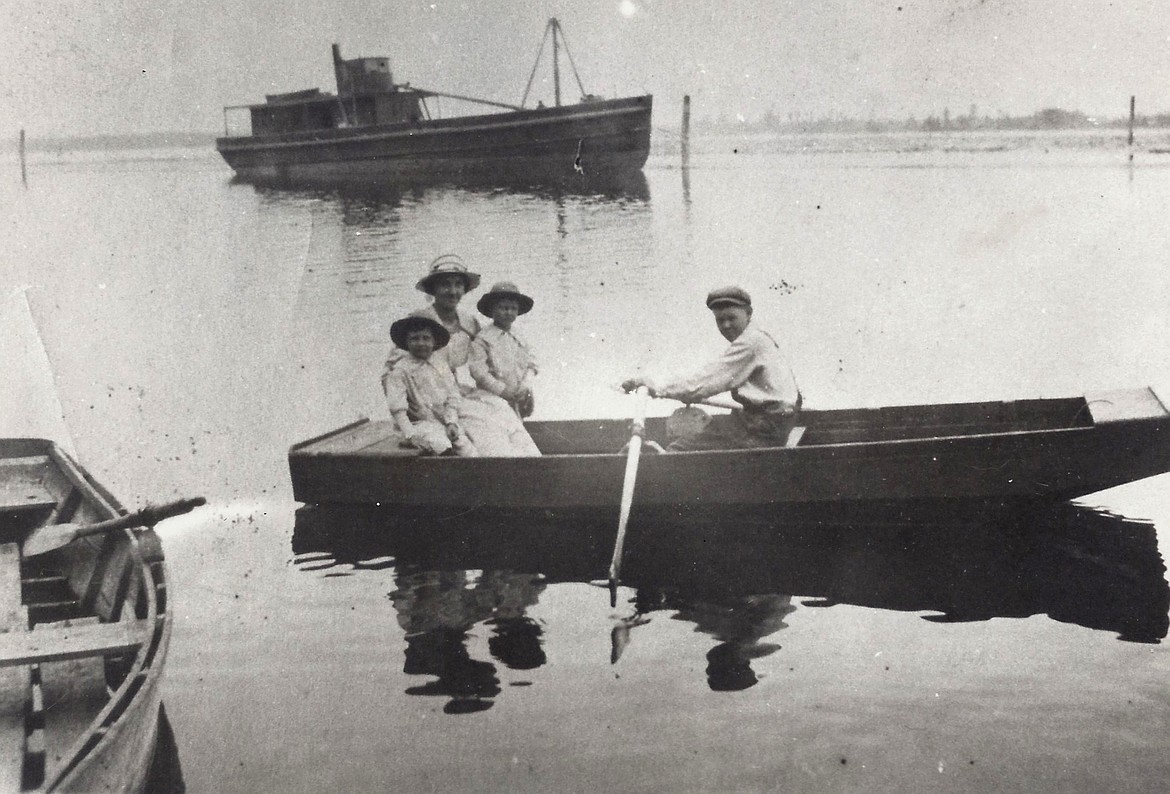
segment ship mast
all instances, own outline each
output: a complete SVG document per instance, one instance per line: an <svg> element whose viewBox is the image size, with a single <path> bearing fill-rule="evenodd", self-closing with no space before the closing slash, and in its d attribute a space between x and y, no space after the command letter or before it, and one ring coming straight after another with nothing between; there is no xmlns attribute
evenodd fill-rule
<svg viewBox="0 0 1170 794"><path fill-rule="evenodd" d="M559 107L562 103L561 99L559 61L559 48L563 45L582 97L587 96L581 81L566 38L560 25L556 18L551 18L547 24L536 59L520 103L521 108L525 105L528 96L537 70L539 66L545 44L551 35L553 42L553 49L552 58L555 98L555 104Z"/></svg>

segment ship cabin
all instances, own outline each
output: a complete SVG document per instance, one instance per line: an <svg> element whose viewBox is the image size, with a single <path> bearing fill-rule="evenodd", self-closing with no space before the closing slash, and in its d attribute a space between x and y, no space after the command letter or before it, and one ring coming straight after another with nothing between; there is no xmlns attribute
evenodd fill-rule
<svg viewBox="0 0 1170 794"><path fill-rule="evenodd" d="M427 118L423 101L427 93L394 84L388 58L383 57L342 60L339 48L336 44L332 46L337 89L336 95L313 89L266 95L264 104L249 106L252 135L274 135L298 132L401 123L414 123Z"/></svg>

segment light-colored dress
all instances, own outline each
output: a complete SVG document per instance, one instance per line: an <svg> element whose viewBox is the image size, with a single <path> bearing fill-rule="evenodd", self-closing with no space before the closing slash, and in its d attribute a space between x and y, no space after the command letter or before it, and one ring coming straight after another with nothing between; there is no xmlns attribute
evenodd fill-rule
<svg viewBox="0 0 1170 794"><path fill-rule="evenodd" d="M493 323L485 327L472 341L469 364L469 370L478 387L504 399L506 393L513 393L522 388L531 389L532 381L538 371L536 359L531 347L514 329L502 329ZM531 414L531 400L524 405L513 399L508 402L521 417Z"/></svg>
<svg viewBox="0 0 1170 794"><path fill-rule="evenodd" d="M412 312L412 316L423 316L440 323L449 331L450 339L446 346L435 352L431 359L437 365L445 362L451 372L463 398L459 408L462 426L481 456L498 457L535 456L541 454L515 412L507 402L499 397L476 387L468 367L472 339L482 330L477 317L457 309L457 321L450 323L444 322L432 306ZM383 389L387 388L388 378L401 361L411 357L406 351L394 348L388 356L382 377Z"/></svg>
<svg viewBox="0 0 1170 794"><path fill-rule="evenodd" d="M478 450L463 429L453 444L446 434L447 423L461 423L463 401L453 377L445 361L434 362L434 358L424 360L408 355L396 363L392 370L383 378L388 408L392 415L397 411L405 410L413 426L412 441L425 452L440 454L453 448L459 456L477 456Z"/></svg>

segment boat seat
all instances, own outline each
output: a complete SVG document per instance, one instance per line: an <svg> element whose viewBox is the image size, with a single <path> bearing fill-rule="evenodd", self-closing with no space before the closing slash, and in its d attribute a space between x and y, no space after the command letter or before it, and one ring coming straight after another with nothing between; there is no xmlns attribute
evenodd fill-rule
<svg viewBox="0 0 1170 794"><path fill-rule="evenodd" d="M58 500L44 485L40 480L44 456L12 458L0 461L0 468L4 476L0 478L0 513L22 513L30 511L48 511L57 506Z"/></svg>
<svg viewBox="0 0 1170 794"><path fill-rule="evenodd" d="M150 637L151 627L150 621L135 620L75 626L65 625L34 631L14 631L0 635L0 668L96 656L116 656L136 651Z"/></svg>

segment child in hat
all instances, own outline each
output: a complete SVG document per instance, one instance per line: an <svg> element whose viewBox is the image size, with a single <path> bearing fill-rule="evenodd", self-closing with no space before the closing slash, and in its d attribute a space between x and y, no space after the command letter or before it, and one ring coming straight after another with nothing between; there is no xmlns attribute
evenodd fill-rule
<svg viewBox="0 0 1170 794"><path fill-rule="evenodd" d="M433 360L433 354L447 345L451 336L440 323L428 317L412 315L393 322L390 333L395 345L407 353L386 375L383 380L389 410L398 428L406 439L425 454L471 456L479 455L476 448L464 431L460 419L461 395L447 362Z"/></svg>
<svg viewBox="0 0 1170 794"><path fill-rule="evenodd" d="M530 311L534 303L532 298L520 292L512 282L503 281L495 284L477 303L478 311L492 319L492 324L484 327L472 342L469 366L471 374L479 388L496 395L508 402L521 418L530 416L534 408L532 382L538 370L531 348L525 340L515 332L513 325L517 317Z"/></svg>

